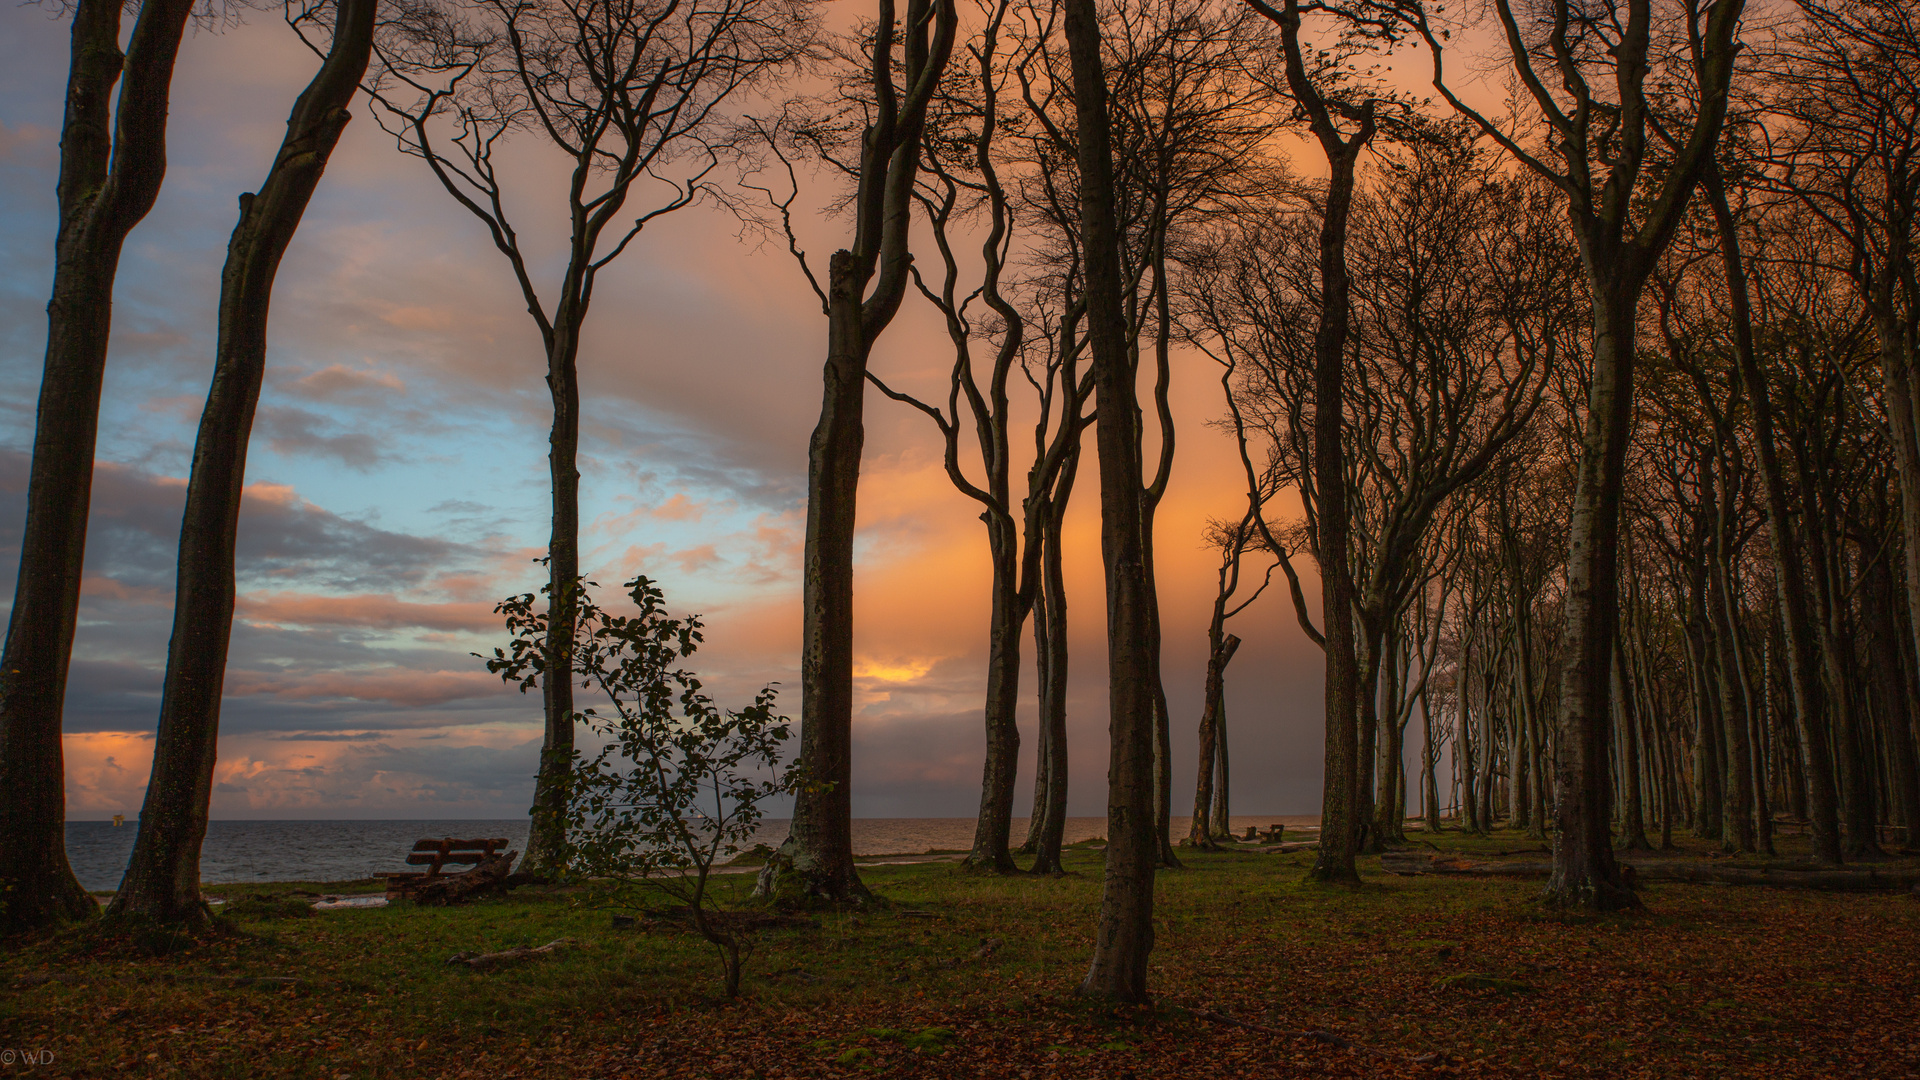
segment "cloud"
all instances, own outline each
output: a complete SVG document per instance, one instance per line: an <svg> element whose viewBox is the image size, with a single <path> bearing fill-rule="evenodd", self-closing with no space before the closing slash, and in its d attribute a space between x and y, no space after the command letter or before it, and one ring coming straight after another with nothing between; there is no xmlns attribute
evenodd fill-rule
<svg viewBox="0 0 1920 1080"><path fill-rule="evenodd" d="M290 382L284 389L314 401L330 401L360 399L371 395L404 394L407 390L407 384L394 373L361 368L351 368L343 364L333 364Z"/></svg>
<svg viewBox="0 0 1920 1080"><path fill-rule="evenodd" d="M242 670L229 670L224 688L228 697L267 696L283 700L348 700L414 707L441 705L466 699L496 695L502 690L501 679L483 671L423 671L395 666L383 669L289 673Z"/></svg>
<svg viewBox="0 0 1920 1080"><path fill-rule="evenodd" d="M366 432L338 430L335 421L318 413L299 408L281 406L259 408L257 426L268 446L276 453L290 457L313 456L335 459L347 467L363 471L373 469L387 458L387 451L378 438Z"/></svg>
<svg viewBox="0 0 1920 1080"><path fill-rule="evenodd" d="M382 594L335 596L295 593L251 593L236 598L236 616L255 623L272 625L341 626L384 629L417 628L478 631L494 629L499 622L491 604L467 602L443 603L413 603Z"/></svg>
<svg viewBox="0 0 1920 1080"><path fill-rule="evenodd" d="M25 168L44 168L57 162L58 137L54 129L29 122L12 125L0 120L0 164Z"/></svg>
<svg viewBox="0 0 1920 1080"><path fill-rule="evenodd" d="M652 517L665 521L674 521L699 522L705 514L707 503L694 503L683 493L677 493L664 504L649 510Z"/></svg>

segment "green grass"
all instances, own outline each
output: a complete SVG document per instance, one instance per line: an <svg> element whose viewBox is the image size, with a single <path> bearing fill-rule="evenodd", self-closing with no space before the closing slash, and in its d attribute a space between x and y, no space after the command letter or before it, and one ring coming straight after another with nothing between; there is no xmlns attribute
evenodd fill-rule
<svg viewBox="0 0 1920 1080"><path fill-rule="evenodd" d="M18 942L0 960L0 1045L53 1049L57 1060L31 1076L361 1077L455 1075L798 1077L890 1075L1038 1077L1268 1075L1392 1075L1419 1054L1480 1075L1883 1075L1920 1068L1910 1017L1919 1013L1920 898L1896 894L1842 895L1658 883L1643 890L1648 912L1581 919L1557 918L1534 902L1539 882L1383 875L1370 857L1361 887L1304 884L1311 854L1183 853L1186 868L1159 875L1152 982L1157 1010L1114 1009L1073 996L1093 944L1103 853L1081 846L1068 851L1066 877L982 876L942 863L867 868L862 877L887 903L864 911L819 911L759 934L740 1002L721 1000L717 953L672 919L621 928L566 889L529 889L461 908L396 907L303 914L309 893L374 891L375 881L214 887L225 932L199 941L98 923ZM576 944L549 957L489 971L446 964L448 956L543 945L564 937ZM1442 848L1482 852L1531 846L1514 833L1485 838L1433 837ZM1220 1026L1195 1018L1190 1009L1214 1010L1293 1037ZM751 874L716 879L724 901L746 905ZM1343 1050L1306 1032L1327 1031L1364 1049ZM1874 1049L1864 1072L1850 1047Z"/></svg>

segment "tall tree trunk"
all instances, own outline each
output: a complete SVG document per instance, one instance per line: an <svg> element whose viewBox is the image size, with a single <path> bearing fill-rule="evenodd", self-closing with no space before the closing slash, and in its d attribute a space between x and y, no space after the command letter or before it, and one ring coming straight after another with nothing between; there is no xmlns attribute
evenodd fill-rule
<svg viewBox="0 0 1920 1080"><path fill-rule="evenodd" d="M1480 713L1479 762L1479 778L1477 784L1479 800L1479 829L1482 834L1490 833L1494 827L1496 784L1495 762L1497 749L1495 707L1495 697L1493 693L1493 671L1491 667L1482 675L1482 705Z"/></svg>
<svg viewBox="0 0 1920 1080"><path fill-rule="evenodd" d="M1850 859L1880 855L1872 789L1860 719L1862 711L1853 676L1851 629L1848 625L1845 591L1840 572L1843 542L1827 523L1815 519L1807 533L1807 553L1812 573L1816 634L1821 658L1826 715L1830 718L1845 855ZM1816 514L1821 506L1813 469L1825 467L1805 460L1798 472L1803 507Z"/></svg>
<svg viewBox="0 0 1920 1080"><path fill-rule="evenodd" d="M93 917L97 908L75 879L65 853L63 707L83 570L99 409L109 337L114 280L124 240L157 199L166 169L165 135L171 75L192 0L145 0L124 53L118 47L123 4L115 0L77 0L72 9L71 55L57 188L60 220L19 570L0 670L0 869L0 933ZM117 108L108 104L116 82L121 83Z"/></svg>
<svg viewBox="0 0 1920 1080"><path fill-rule="evenodd" d="M1216 765L1212 812L1212 838L1216 840L1231 840L1234 836L1230 813L1230 760L1226 706L1223 686L1215 722L1215 757Z"/></svg>
<svg viewBox="0 0 1920 1080"><path fill-rule="evenodd" d="M1511 702L1509 730L1511 734L1507 749L1508 779L1508 806L1509 828L1516 830L1525 830L1531 819L1531 806L1529 776L1533 755L1529 747L1531 726L1526 721L1527 711L1524 702L1525 688L1516 680L1510 682L1509 691Z"/></svg>
<svg viewBox="0 0 1920 1080"><path fill-rule="evenodd" d="M1402 692L1403 684L1400 619L1392 618L1393 628L1384 638L1381 657L1374 665L1375 675L1368 697L1375 705L1374 735L1378 751L1367 755L1375 763L1376 779L1372 837L1373 848L1384 850L1387 845L1404 843L1405 804L1401 792L1404 769L1404 730L1396 705ZM1366 746L1368 733L1363 725L1363 751L1376 749Z"/></svg>
<svg viewBox="0 0 1920 1080"><path fill-rule="evenodd" d="M1889 429L1899 485L1908 623L1920 627L1920 418L1914 403L1916 344L1910 331L1882 304L1876 306L1874 321L1882 368ZM1905 843L1910 847L1920 843L1920 779L1905 781L1907 790L1899 795L1904 807ZM1890 733L1896 756L1912 761L1915 730ZM1905 668L1910 671L1920 670L1920 634L1909 634ZM1896 764L1896 768L1905 773L1909 767Z"/></svg>
<svg viewBox="0 0 1920 1080"><path fill-rule="evenodd" d="M1702 174L1702 186L1715 218L1730 300L1737 363L1751 409L1755 453L1764 491L1775 582L1779 597L1799 755L1792 775L1807 777L1807 787L1795 788L1795 817L1810 818L1814 856L1822 861L1837 864L1841 858L1837 800L1833 786L1831 751L1825 720L1817 711L1819 670L1795 517L1788 501L1788 482L1778 456L1771 393L1755 352L1747 276L1737 228L1717 163L1710 159ZM1910 537L1914 523L1920 519L1908 516ZM1920 513L1920 502L1907 514Z"/></svg>
<svg viewBox="0 0 1920 1080"><path fill-rule="evenodd" d="M1153 399L1161 436L1156 472L1143 488L1141 518L1144 570L1147 592L1154 707L1154 810L1159 866L1178 869L1181 865L1174 850L1171 823L1173 777L1171 723L1162 670L1163 632L1157 588L1154 552L1155 515L1171 475L1176 443L1176 428L1168 399L1171 377L1170 347L1173 330L1166 254L1167 194L1163 189L1156 194L1151 255L1155 278L1151 297L1156 313L1154 348L1156 374Z"/></svg>
<svg viewBox="0 0 1920 1080"><path fill-rule="evenodd" d="M1127 1002L1147 1001L1147 961L1154 943L1153 894L1159 839L1153 818L1154 696L1151 595L1142 518L1143 475L1138 406L1127 346L1111 143L1098 14L1093 0L1065 0L1064 11L1078 133L1081 234L1085 252L1086 314L1096 396L1102 547L1107 600L1110 725L1108 836L1101 907L1090 969L1079 990L1083 995Z"/></svg>
<svg viewBox="0 0 1920 1080"><path fill-rule="evenodd" d="M1010 834L1020 740L1016 716L1020 663L1019 640L1026 612L1018 586L1017 537L1012 519L989 511L990 545L994 565L989 640L988 681L985 710L986 745L981 802L972 849L964 864L973 869L1002 873L1018 872L1010 852Z"/></svg>
<svg viewBox="0 0 1920 1080"><path fill-rule="evenodd" d="M864 440L863 408L868 359L875 341L892 321L904 297L911 260L908 242L926 111L950 56L957 16L951 0L909 0L901 21L903 87L894 87L894 0L880 0L872 48L875 95L883 102L863 136L858 188L854 200L855 235L852 247L835 252L830 261L827 292L828 342L821 415L809 443L808 512L803 561L802 709L799 762L806 779L795 800L789 836L763 873L758 892L842 902L863 902L869 894L854 868L851 842L853 563L858 477Z"/></svg>
<svg viewBox="0 0 1920 1080"><path fill-rule="evenodd" d="M1354 134L1342 136L1326 101L1312 81L1300 37L1302 18L1300 0L1286 0L1278 10L1263 0L1249 0L1257 12L1280 27L1289 90L1306 113L1329 167L1319 241L1320 313L1315 332L1313 453L1316 541L1321 570L1325 713L1322 829L1310 880L1358 882L1355 858L1365 821L1362 756L1358 738L1364 688L1361 683L1353 611L1356 594L1351 569L1344 445L1344 370L1351 321L1350 274L1345 257L1357 159L1377 131L1372 101L1356 110Z"/></svg>
<svg viewBox="0 0 1920 1080"><path fill-rule="evenodd" d="M1068 667L1067 612L1061 544L1065 509L1077 471L1079 453L1077 439L1062 465L1060 480L1043 515L1041 546L1042 585L1035 609L1036 668L1040 691L1038 733L1040 749L1029 839L1035 859L1031 873L1063 874L1061 859L1068 790L1065 717Z"/></svg>
<svg viewBox="0 0 1920 1080"><path fill-rule="evenodd" d="M1486 831L1480 812L1477 773L1480 758L1486 754L1484 743L1475 734L1475 716L1472 709L1473 659L1472 636L1470 632L1462 637L1456 693L1455 758L1459 778L1458 801L1462 829L1470 833L1479 834Z"/></svg>
<svg viewBox="0 0 1920 1080"><path fill-rule="evenodd" d="M1746 739L1750 724L1749 705L1737 632L1737 602L1733 594L1729 566L1731 562L1733 495L1730 478L1723 474L1709 569L1709 607L1711 635L1717 646L1719 699L1722 722L1719 730L1723 765L1722 844L1725 851L1748 853L1756 851L1752 822L1752 785L1751 752Z"/></svg>
<svg viewBox="0 0 1920 1080"><path fill-rule="evenodd" d="M1142 509L1143 563L1148 608L1149 660L1152 677L1153 721L1153 814L1157 865L1167 868L1179 868L1181 864L1172 848L1171 828L1172 774L1170 718L1161 671L1161 651L1162 639L1151 540L1153 505L1149 501Z"/></svg>
<svg viewBox="0 0 1920 1080"><path fill-rule="evenodd" d="M223 276L215 372L196 441L179 547L174 621L152 765L133 854L109 913L172 921L205 922L208 913L200 893L199 854L207 823L235 593L235 547L250 432L264 375L269 307L277 269L350 116L348 107L369 62L376 0L339 0L332 44L321 68L294 106L283 143L258 193L243 194Z"/></svg>
<svg viewBox="0 0 1920 1080"><path fill-rule="evenodd" d="M1419 694L1422 722L1422 770L1423 814L1427 831L1431 834L1436 834L1442 830L1441 811L1436 773L1437 753L1433 727L1433 719L1427 690L1423 686Z"/></svg>
<svg viewBox="0 0 1920 1080"><path fill-rule="evenodd" d="M1032 623L1034 644L1037 705L1033 793L1026 837L1014 854L1032 855L1037 853L1044 820L1048 786L1051 725L1053 718L1047 709L1050 686L1050 659L1046 645L1048 633L1047 598L1044 583L1036 597Z"/></svg>
<svg viewBox="0 0 1920 1080"><path fill-rule="evenodd" d="M1641 760L1637 718L1628 681L1629 672L1623 641L1616 639L1612 676L1615 711L1623 736L1622 772L1627 780L1622 833L1623 847L1628 850L1651 850L1652 846L1646 835L1641 792Z"/></svg>
<svg viewBox="0 0 1920 1080"><path fill-rule="evenodd" d="M555 314L549 342L547 382L553 413L549 436L550 536L547 555L549 615L543 649L548 676L541 680L544 723L543 741L530 816L528 848L521 867L532 874L563 871L566 860L566 820L575 745L574 685L571 680L578 627L580 576L579 551L579 474L577 464L580 427L580 405L577 363L580 332L587 310L578 296L577 274L571 266Z"/></svg>
<svg viewBox="0 0 1920 1080"><path fill-rule="evenodd" d="M1603 909L1638 906L1639 900L1623 879L1613 855L1608 757L1613 644L1618 618L1618 543L1626 451L1633 425L1632 383L1639 276L1593 251L1593 240L1583 237L1582 247L1592 278L1594 305L1593 375L1581 442L1570 526L1558 729L1554 747L1555 830L1552 873L1544 895L1554 906Z"/></svg>
<svg viewBox="0 0 1920 1080"><path fill-rule="evenodd" d="M853 548L859 465L864 441L863 404L867 353L861 307L864 284L853 252L836 251L830 265L829 357L825 366L822 412L810 441L808 519L804 554L801 763L808 777L797 795L788 838L782 851L807 895L843 902L864 900L869 895L853 864L851 844L851 741L853 638Z"/></svg>

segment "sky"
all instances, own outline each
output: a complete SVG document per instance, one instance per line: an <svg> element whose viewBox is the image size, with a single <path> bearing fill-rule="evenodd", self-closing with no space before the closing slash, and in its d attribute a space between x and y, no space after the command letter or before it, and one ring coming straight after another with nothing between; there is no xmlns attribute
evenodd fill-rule
<svg viewBox="0 0 1920 1080"><path fill-rule="evenodd" d="M399 154L360 101L279 274L239 535L239 592L211 811L217 819L517 817L529 806L540 736L540 699L504 685L475 658L506 641L494 603L539 586L547 515L545 358L504 259L418 161ZM672 610L704 616L708 643L692 660L723 704L745 704L763 683L779 682L797 713L806 440L818 413L826 321L788 253L743 239L732 217L698 206L656 221L600 279L581 354L583 567L611 593L637 572L659 580ZM137 814L147 779L171 614L178 531L192 441L211 372L219 272L240 196L264 177L294 98L318 64L278 18L258 12L240 27L189 32L174 80L167 177L157 206L130 237L118 276L82 601L65 717L67 811L74 820ZM967 817L979 808L989 570L979 510L946 479L936 433L925 416L870 393L857 544L853 812L862 817ZM51 7L0 8L0 536L3 590L14 581L50 288L67 24ZM1179 813L1190 805L1216 555L1199 541L1208 517L1238 516L1245 488L1230 438L1204 423L1224 413L1216 366L1193 353L1176 358L1177 461L1155 532ZM1227 679L1235 813L1317 812L1322 749L1320 659L1277 586L1231 624L1245 641ZM1069 523L1071 815L1104 814L1107 716L1096 472L1089 452ZM512 204L545 281L557 280L564 219L554 150L526 137L507 147ZM912 296L872 361L891 385L941 397L952 352L929 305ZM846 241L848 222L822 213L833 192L810 183L797 230L816 260ZM1022 682L1020 813L1032 793L1033 687L1030 657Z"/></svg>

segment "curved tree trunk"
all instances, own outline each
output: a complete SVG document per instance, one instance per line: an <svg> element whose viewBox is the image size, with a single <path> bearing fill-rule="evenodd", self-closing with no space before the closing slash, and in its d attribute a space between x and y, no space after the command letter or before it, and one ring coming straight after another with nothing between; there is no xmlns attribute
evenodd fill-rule
<svg viewBox="0 0 1920 1080"><path fill-rule="evenodd" d="M264 374L269 310L276 272L351 113L347 110L370 58L376 0L340 0L331 48L318 73L294 105L285 139L259 192L241 196L241 218L232 235L224 273L215 372L196 441L180 538L174 621L152 766L131 861L109 912L168 921L204 921L208 915L199 890L199 854L207 823L235 593L235 547L250 433Z"/></svg>
<svg viewBox="0 0 1920 1080"><path fill-rule="evenodd" d="M123 5L115 0L80 0L72 7L71 63L62 133L58 193L60 222L19 569L0 672L0 873L0 932L36 928L95 915L97 908L74 877L65 853L62 717L84 563L99 407L109 338L113 285L124 240L157 199L166 169L165 132L171 75L192 0L149 0L142 4L124 56L118 47ZM117 109L108 104L116 82L121 83Z"/></svg>

